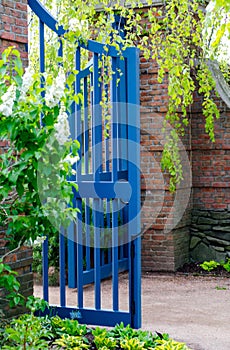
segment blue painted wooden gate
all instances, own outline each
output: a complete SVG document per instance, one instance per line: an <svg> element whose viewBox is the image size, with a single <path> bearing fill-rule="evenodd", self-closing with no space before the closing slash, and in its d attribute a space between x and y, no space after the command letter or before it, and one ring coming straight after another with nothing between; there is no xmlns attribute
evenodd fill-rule
<svg viewBox="0 0 230 350"><path fill-rule="evenodd" d="M71 223L67 233L67 248L66 248L64 231L60 235L60 305L55 306L55 311L62 317L76 318L82 323L112 326L122 321L127 324L137 328L141 326L141 265L140 218L140 178L139 155L140 151L139 126L139 56L137 48L128 48L120 54L113 46L107 46L90 40L85 43L80 42L75 54L75 60L77 73L75 85L76 93L83 93L83 102L73 106L73 113L70 119L72 137L79 140L81 144L80 159L76 169L76 179L71 179L78 183L78 192L75 191L74 203L80 210L77 220L77 224ZM60 37L64 34L63 28L57 26L57 22L38 0L28 0L31 9L39 17L40 45L40 66L41 72L45 72L45 28L48 27ZM119 303L119 275L120 271L127 271L129 294L129 304L126 311L121 311ZM103 310L101 300L101 284L103 279L111 276L112 285L112 310ZM48 239L43 245L43 292L45 300L49 300L48 263ZM76 307L67 307L66 302L66 252L68 263L68 284L70 288L77 288ZM94 307L90 308L84 307L84 284L94 283ZM89 52L90 59L88 64L83 70L81 63L82 53ZM101 107L102 93L107 96L107 106ZM103 68L101 64L104 55L107 60L107 68ZM59 56L63 55L60 47ZM104 78L110 74L110 79Z"/></svg>

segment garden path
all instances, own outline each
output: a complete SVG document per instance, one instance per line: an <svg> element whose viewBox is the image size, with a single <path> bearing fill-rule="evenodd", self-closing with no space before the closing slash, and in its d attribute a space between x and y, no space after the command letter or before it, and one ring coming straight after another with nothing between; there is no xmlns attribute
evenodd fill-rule
<svg viewBox="0 0 230 350"><path fill-rule="evenodd" d="M170 336L176 340L185 342L192 350L225 350L230 349L230 278L224 277L196 276L176 274L157 274L144 274L142 278L142 305L143 313L142 328L147 330L169 333ZM128 280L126 274L120 275L120 303L125 311L128 299ZM111 281L107 280L102 282L102 308L111 308ZM93 285L85 286L85 306L92 307L93 299ZM77 293L76 289L67 289L67 303L71 306L75 306ZM50 304L58 303L59 299L59 291L58 287L50 287ZM42 296L42 288L38 285L34 285L34 292L35 296Z"/></svg>

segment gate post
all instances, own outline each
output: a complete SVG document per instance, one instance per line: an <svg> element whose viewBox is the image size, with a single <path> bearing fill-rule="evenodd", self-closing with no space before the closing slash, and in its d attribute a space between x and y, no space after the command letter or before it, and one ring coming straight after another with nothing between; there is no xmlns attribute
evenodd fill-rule
<svg viewBox="0 0 230 350"><path fill-rule="evenodd" d="M141 230L140 225L140 151L140 119L139 78L139 51L135 48L130 48L129 51L127 75L128 101L128 136L129 140L128 145L128 180L131 186L132 192L131 199L133 205L129 205L129 226L130 252L131 259L130 264L130 299L131 321L131 326L135 328L141 328L141 239L140 234Z"/></svg>

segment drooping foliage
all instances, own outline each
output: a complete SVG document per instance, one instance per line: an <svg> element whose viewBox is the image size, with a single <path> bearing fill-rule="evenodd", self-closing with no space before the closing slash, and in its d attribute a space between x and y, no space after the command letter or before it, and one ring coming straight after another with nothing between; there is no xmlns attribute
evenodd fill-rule
<svg viewBox="0 0 230 350"><path fill-rule="evenodd" d="M188 111L193 102L193 97L196 86L203 97L203 113L205 120L205 131L209 134L211 141L214 141L214 120L219 117L219 112L214 99L214 93L215 83L207 65L207 59L213 59L221 56L222 65L225 69L225 76L228 77L228 68L220 52L222 52L223 44L229 34L229 2L225 0L218 0L211 2L203 0L172 0L162 1L162 5L156 6L156 1L128 1L112 2L108 0L98 1L45 0L44 4L57 19L59 24L67 30L64 41L65 53L64 65L65 69L73 69L74 56L74 50L79 40L95 39L106 44L114 45L118 49L134 45L139 47L142 55L147 59L155 59L159 67L158 78L160 83L166 78L168 86L168 109L165 118L173 127L164 150L162 160L162 167L168 170L171 176L170 189L175 190L183 175L180 160L178 138L184 135L190 122L190 116ZM47 37L47 69L56 69L58 60L56 54L59 43L50 31ZM35 17L32 16L32 32L36 37L35 22ZM31 46L31 60L36 56L36 48ZM113 23L117 20L116 15L121 16L115 27ZM126 20L122 27L122 18ZM106 65L105 57L102 64Z"/></svg>

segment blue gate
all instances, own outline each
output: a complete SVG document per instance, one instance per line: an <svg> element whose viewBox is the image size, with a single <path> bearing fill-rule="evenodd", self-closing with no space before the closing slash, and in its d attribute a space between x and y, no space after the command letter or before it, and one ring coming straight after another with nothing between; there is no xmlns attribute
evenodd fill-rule
<svg viewBox="0 0 230 350"><path fill-rule="evenodd" d="M73 113L70 119L72 138L78 139L81 145L80 158L76 170L76 181L78 185L78 192L75 191L74 203L80 210L76 222L71 224L67 233L67 249L64 232L60 232L60 305L55 305L55 312L62 317L76 318L82 323L112 326L122 321L136 328L141 327L141 261L140 220L140 178L139 155L140 151L139 126L139 56L137 48L128 48L120 53L114 47L101 44L88 39L87 43L80 42L75 53L75 62L77 72L75 86L76 94L81 93L83 97L81 103L73 105ZM48 27L60 37L64 34L63 28L57 26L57 22L38 0L28 0L29 6L39 19L40 43L40 66L41 72L45 72L45 28ZM128 276L129 300L128 310L122 311L119 304L119 275L120 271L127 271ZM101 288L102 280L111 276L112 286L112 310L103 310L101 300ZM43 243L43 292L45 300L49 300L48 261L48 239ZM68 264L68 287L77 289L76 307L70 307L66 305L66 252ZM84 285L94 282L94 308L84 308ZM88 51L90 59L87 66L82 69L81 58ZM106 107L102 108L102 95L106 97ZM105 56L107 64L105 69L101 63ZM61 47L58 56L62 55Z"/></svg>

